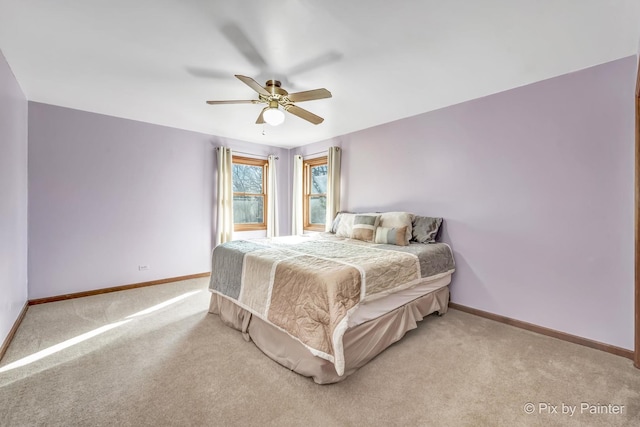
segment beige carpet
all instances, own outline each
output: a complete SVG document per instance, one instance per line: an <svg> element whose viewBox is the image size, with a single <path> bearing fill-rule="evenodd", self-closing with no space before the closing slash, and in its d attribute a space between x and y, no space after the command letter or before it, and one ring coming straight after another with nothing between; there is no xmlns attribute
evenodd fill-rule
<svg viewBox="0 0 640 427"><path fill-rule="evenodd" d="M640 426L640 371L627 359L553 339L453 310L442 317L429 316L413 331L342 383L321 386L278 365L262 354L252 343L245 342L240 333L222 325L218 317L208 313L207 279L199 279L34 306L30 308L0 366L0 426L54 425L59 426L164 426L238 425L249 426L410 426L625 425ZM596 409L621 410L621 414L589 414L580 404L600 405ZM533 414L524 413L527 402L533 403ZM42 358L32 361L23 358L33 355ZM59 350L50 354L41 352L53 348Z"/></svg>

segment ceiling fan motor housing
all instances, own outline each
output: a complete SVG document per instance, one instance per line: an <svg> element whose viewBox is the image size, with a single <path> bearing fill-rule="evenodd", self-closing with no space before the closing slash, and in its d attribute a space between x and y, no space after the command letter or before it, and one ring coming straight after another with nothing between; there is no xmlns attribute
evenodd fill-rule
<svg viewBox="0 0 640 427"><path fill-rule="evenodd" d="M265 89L271 93L273 95L285 96L289 94L288 93L287 91L281 88L281 82L277 80L267 80Z"/></svg>

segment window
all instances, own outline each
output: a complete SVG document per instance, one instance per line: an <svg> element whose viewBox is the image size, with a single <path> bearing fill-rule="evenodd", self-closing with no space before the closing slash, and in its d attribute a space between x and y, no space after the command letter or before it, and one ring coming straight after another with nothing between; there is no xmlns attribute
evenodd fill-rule
<svg viewBox="0 0 640 427"><path fill-rule="evenodd" d="M324 231L326 219L326 198L328 169L327 162L327 156L303 161L303 207L304 229L315 231Z"/></svg>
<svg viewBox="0 0 640 427"><path fill-rule="evenodd" d="M266 230L267 202L266 185L268 162L267 160L233 156L232 180L233 182L233 203L234 231Z"/></svg>

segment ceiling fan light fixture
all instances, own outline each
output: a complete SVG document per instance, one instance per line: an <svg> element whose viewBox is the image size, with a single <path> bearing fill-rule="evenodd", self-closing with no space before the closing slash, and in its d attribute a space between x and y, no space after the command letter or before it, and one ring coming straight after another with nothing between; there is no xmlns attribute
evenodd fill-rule
<svg viewBox="0 0 640 427"><path fill-rule="evenodd" d="M205 102L210 105L229 104L268 104L261 111L255 123L259 125L267 123L273 126L278 126L284 122L285 115L283 109L288 112L315 125L322 123L325 119L295 105L296 102L300 102L328 98L332 97L331 92L324 88L305 91L290 94L285 90L281 88L281 82L274 80L269 80L264 87L259 84L253 79L249 77L240 75L234 75L240 80L259 94L258 99L248 100L223 100L219 101L211 100ZM279 108L281 105L284 109Z"/></svg>
<svg viewBox="0 0 640 427"><path fill-rule="evenodd" d="M263 116L265 122L272 126L278 126L284 122L285 116L283 112L277 107L270 107L264 111Z"/></svg>

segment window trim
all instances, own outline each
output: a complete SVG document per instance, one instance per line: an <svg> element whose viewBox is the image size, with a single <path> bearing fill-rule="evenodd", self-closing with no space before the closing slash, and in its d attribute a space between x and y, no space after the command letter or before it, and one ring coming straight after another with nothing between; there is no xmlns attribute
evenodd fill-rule
<svg viewBox="0 0 640 427"><path fill-rule="evenodd" d="M311 196L310 188L311 186L311 168L316 166L327 165L328 167L328 157L326 156L307 160L303 160L303 229L306 231L325 231L325 224L310 223L310 207L309 207ZM323 195L327 197L327 193L317 193L313 196Z"/></svg>
<svg viewBox="0 0 640 427"><path fill-rule="evenodd" d="M267 190L268 168L268 160L264 159L252 158L234 155L232 158L232 164L246 165L251 166L259 166L263 167L262 182L262 187L263 193L243 193L233 192L233 199L236 196L259 196L263 197L263 223L252 223L250 224L234 223L234 231L238 232L247 231L266 230L267 226L267 209L268 197Z"/></svg>

